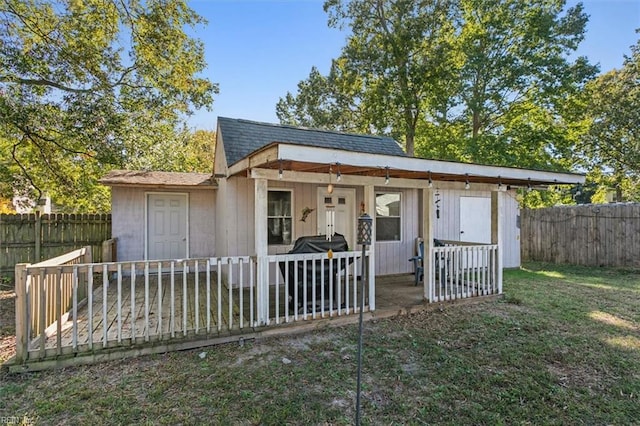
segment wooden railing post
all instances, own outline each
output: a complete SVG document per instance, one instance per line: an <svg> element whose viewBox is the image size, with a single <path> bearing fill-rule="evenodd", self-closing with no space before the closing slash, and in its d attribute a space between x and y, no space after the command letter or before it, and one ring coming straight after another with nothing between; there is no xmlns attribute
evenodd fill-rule
<svg viewBox="0 0 640 426"><path fill-rule="evenodd" d="M93 263L92 248L92 246L85 246L84 249L85 250L83 260L82 258L82 263Z"/></svg>
<svg viewBox="0 0 640 426"><path fill-rule="evenodd" d="M102 242L102 262L117 262L117 256L116 252L117 248L116 243L116 238L112 238Z"/></svg>
<svg viewBox="0 0 640 426"><path fill-rule="evenodd" d="M16 295L15 306L16 344L16 363L22 363L26 362L28 356L29 326L30 322L28 301L27 286L28 277L27 270L28 263L15 264L15 291Z"/></svg>

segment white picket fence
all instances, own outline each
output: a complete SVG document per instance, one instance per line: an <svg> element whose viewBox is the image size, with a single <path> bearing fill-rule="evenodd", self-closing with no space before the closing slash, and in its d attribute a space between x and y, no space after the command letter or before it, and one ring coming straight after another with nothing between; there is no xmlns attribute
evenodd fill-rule
<svg viewBox="0 0 640 426"><path fill-rule="evenodd" d="M463 245L459 242L447 242L444 247L434 247L431 252L434 261L429 282L429 302L436 302L473 297L490 295L502 293L501 269L498 260L498 245L493 244Z"/></svg>
<svg viewBox="0 0 640 426"><path fill-rule="evenodd" d="M270 304L275 308L268 319L276 324L294 321L347 315L358 313L362 294L362 252L336 252L329 258L327 253L273 255L268 257L272 274L275 278L274 291L269 293L276 299ZM371 279L364 286L365 299L364 310L368 310L372 293L370 287ZM369 257L369 252L365 252L365 258Z"/></svg>

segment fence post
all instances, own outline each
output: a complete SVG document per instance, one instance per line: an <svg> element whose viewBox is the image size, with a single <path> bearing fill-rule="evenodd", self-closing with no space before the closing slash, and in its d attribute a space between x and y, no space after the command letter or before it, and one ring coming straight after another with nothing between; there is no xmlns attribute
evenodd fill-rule
<svg viewBox="0 0 640 426"><path fill-rule="evenodd" d="M34 228L35 234L35 244L34 263L40 262L41 258L41 217L40 210L36 208L35 215L35 224Z"/></svg>
<svg viewBox="0 0 640 426"><path fill-rule="evenodd" d="M28 263L15 264L15 291L16 295L15 306L16 345L16 363L22 363L26 362L28 354L29 330L30 319L28 318L29 313L27 287L27 282L29 278L27 270Z"/></svg>

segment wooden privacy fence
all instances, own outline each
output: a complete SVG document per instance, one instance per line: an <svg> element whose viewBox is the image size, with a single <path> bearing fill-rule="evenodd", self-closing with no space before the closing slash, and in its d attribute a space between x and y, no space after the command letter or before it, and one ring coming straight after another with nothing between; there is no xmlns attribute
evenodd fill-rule
<svg viewBox="0 0 640 426"><path fill-rule="evenodd" d="M1 214L0 219L0 276L13 276L15 265L19 263L36 263L44 259L49 259L85 246L91 246L93 250L95 261L101 261L102 242L109 239L111 235L111 214L52 214L48 215L24 214Z"/></svg>
<svg viewBox="0 0 640 426"><path fill-rule="evenodd" d="M594 266L640 267L640 203L564 206L540 209L527 209L521 211L521 248L523 261L539 261Z"/></svg>

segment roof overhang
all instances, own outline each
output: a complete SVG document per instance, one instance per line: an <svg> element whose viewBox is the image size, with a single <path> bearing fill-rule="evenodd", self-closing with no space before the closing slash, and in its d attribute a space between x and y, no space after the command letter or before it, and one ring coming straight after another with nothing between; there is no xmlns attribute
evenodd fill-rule
<svg viewBox="0 0 640 426"><path fill-rule="evenodd" d="M152 171L118 170L112 170L105 175L99 182L106 186L115 187L140 187L148 189L180 189L184 190L201 189L214 189L218 187L212 174L200 173L166 172Z"/></svg>
<svg viewBox="0 0 640 426"><path fill-rule="evenodd" d="M292 172L329 174L330 169L335 174L339 171L342 177L346 178L350 176L399 179L406 181L428 181L461 182L508 185L514 187L546 187L550 185L572 185L585 183L585 176L581 174L485 165L397 156L380 155L275 142L253 153L229 168L229 175L242 174L254 169L282 170L288 174Z"/></svg>

